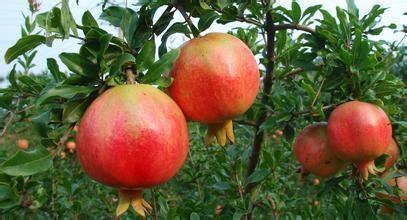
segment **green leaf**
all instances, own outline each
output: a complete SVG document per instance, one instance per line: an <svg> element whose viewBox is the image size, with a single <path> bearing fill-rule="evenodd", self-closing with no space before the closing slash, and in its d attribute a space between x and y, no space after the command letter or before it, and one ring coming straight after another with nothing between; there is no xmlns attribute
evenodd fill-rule
<svg viewBox="0 0 407 220"><path fill-rule="evenodd" d="M23 75L18 77L18 80L27 87L30 91L30 93L35 94L39 94L43 88L42 85L41 85L29 76Z"/></svg>
<svg viewBox="0 0 407 220"><path fill-rule="evenodd" d="M48 69L51 73L54 79L57 83L62 81L66 79L66 75L62 72L60 72L59 67L56 60L52 58L48 58L47 61L47 65Z"/></svg>
<svg viewBox="0 0 407 220"><path fill-rule="evenodd" d="M155 23L153 28L154 32L157 36L161 34L168 26L173 19L175 11L165 11L161 16Z"/></svg>
<svg viewBox="0 0 407 220"><path fill-rule="evenodd" d="M323 6L321 5L316 5L314 6L308 7L304 12L302 16L303 21L301 22L305 23L314 16L317 11Z"/></svg>
<svg viewBox="0 0 407 220"><path fill-rule="evenodd" d="M19 197L15 192L8 184L4 183L0 183L0 209L8 209L19 205L19 202L20 198Z"/></svg>
<svg viewBox="0 0 407 220"><path fill-rule="evenodd" d="M226 190L231 189L231 187L229 183L227 182L217 182L219 183L215 183L212 187L215 189L223 191Z"/></svg>
<svg viewBox="0 0 407 220"><path fill-rule="evenodd" d="M11 70L9 75L8 78L10 83L12 87L13 88L19 90L19 87L17 83L15 75L16 75L16 71L15 69L16 65L14 65L12 70Z"/></svg>
<svg viewBox="0 0 407 220"><path fill-rule="evenodd" d="M293 22L295 23L299 23L301 18L301 9L298 3L294 1L292 1L292 12L291 17Z"/></svg>
<svg viewBox="0 0 407 220"><path fill-rule="evenodd" d="M194 212L193 211L190 215L190 220L200 220L200 217L198 213Z"/></svg>
<svg viewBox="0 0 407 220"><path fill-rule="evenodd" d="M69 123L75 123L79 121L83 114L84 113L91 102L93 100L85 99L84 100L80 100L68 102L64 105L63 114L62 119L63 117L64 122Z"/></svg>
<svg viewBox="0 0 407 220"><path fill-rule="evenodd" d="M268 169L259 169L254 172L248 177L247 182L249 184L259 182L263 180L269 175L270 175L271 171Z"/></svg>
<svg viewBox="0 0 407 220"><path fill-rule="evenodd" d="M165 54L156 62L150 67L146 74L142 79L141 81L144 83L151 83L159 79L162 74L169 72L178 57L180 53L180 49L175 49Z"/></svg>
<svg viewBox="0 0 407 220"><path fill-rule="evenodd" d="M51 156L48 151L42 148L38 148L31 151L19 151L10 158L1 164L0 169L1 172L11 176L27 176L36 174L48 170L52 165L52 160Z"/></svg>
<svg viewBox="0 0 407 220"><path fill-rule="evenodd" d="M131 54L127 53L123 53L125 54L120 55L116 60L111 67L109 75L111 76L115 76L121 74L122 72L122 67L126 64L134 64L136 61L135 57Z"/></svg>
<svg viewBox="0 0 407 220"><path fill-rule="evenodd" d="M359 10L356 5L354 0L346 0L348 11L348 12L352 14L356 17L358 18L359 16Z"/></svg>
<svg viewBox="0 0 407 220"><path fill-rule="evenodd" d="M48 125L50 116L50 112L48 111L44 112L39 115L32 118L33 127L41 137L47 137L48 129Z"/></svg>
<svg viewBox="0 0 407 220"><path fill-rule="evenodd" d="M87 58L75 53L61 53L59 56L62 62L66 65L69 70L77 74L91 78L97 78L99 69L97 65L88 60Z"/></svg>
<svg viewBox="0 0 407 220"><path fill-rule="evenodd" d="M77 35L78 34L76 28L76 24L70 10L69 5L69 0L62 0L61 3L61 26L63 30L64 36L66 39L67 37L68 39L71 28L75 35Z"/></svg>
<svg viewBox="0 0 407 220"><path fill-rule="evenodd" d="M198 27L200 32L201 32L209 28L214 21L219 18L219 15L217 13L213 12L207 12L209 13L205 13L200 19L198 23Z"/></svg>
<svg viewBox="0 0 407 220"><path fill-rule="evenodd" d="M182 22L176 22L178 23L174 23L163 35L161 39L162 42L159 48L159 54L160 56L166 53L167 51L166 43L169 36L175 33L182 33L189 37L190 33L190 31L186 24L185 24Z"/></svg>
<svg viewBox="0 0 407 220"><path fill-rule="evenodd" d="M95 89L94 87L88 86L63 86L65 87L56 88L52 88L47 91L37 99L37 105L41 105L46 103L53 99L54 98L63 98L68 99L72 98L77 95L81 94L85 96L86 97L90 95Z"/></svg>
<svg viewBox="0 0 407 220"><path fill-rule="evenodd" d="M91 11L87 11L83 14L82 19L82 24L85 26L95 27L99 27L97 22L93 16L90 12Z"/></svg>
<svg viewBox="0 0 407 220"><path fill-rule="evenodd" d="M123 16L124 14L124 8L115 6L111 6L111 7L105 9L102 13L99 18L103 20L108 21L111 25L121 28Z"/></svg>
<svg viewBox="0 0 407 220"><path fill-rule="evenodd" d="M306 80L302 80L301 83L301 87L307 92L309 96L313 98L314 96L315 98L316 92L313 87L309 84L304 81Z"/></svg>
<svg viewBox="0 0 407 220"><path fill-rule="evenodd" d="M136 65L137 63L137 69L140 71L142 71L149 68L154 62L155 60L155 53L156 47L155 42L155 38L153 37L145 43L137 57Z"/></svg>
<svg viewBox="0 0 407 220"><path fill-rule="evenodd" d="M5 62L8 64L19 56L35 48L41 44L45 44L46 39L44 36L38 35L28 35L30 36L23 37L16 42L16 44L11 47L6 51L5 56Z"/></svg>

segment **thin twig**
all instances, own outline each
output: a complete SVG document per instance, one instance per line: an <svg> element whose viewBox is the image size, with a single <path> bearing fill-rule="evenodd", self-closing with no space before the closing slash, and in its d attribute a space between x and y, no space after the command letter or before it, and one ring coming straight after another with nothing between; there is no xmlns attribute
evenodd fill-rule
<svg viewBox="0 0 407 220"><path fill-rule="evenodd" d="M292 29L299 30L307 32L311 34L316 34L315 30L309 27L297 24L279 24L274 26L276 31L281 30Z"/></svg>
<svg viewBox="0 0 407 220"><path fill-rule="evenodd" d="M310 110L306 110L297 112L293 112L292 115L297 116L303 115L312 114L316 111L312 109ZM333 108L337 106L337 104L331 104L333 105L324 106L323 105L322 110L325 110Z"/></svg>
<svg viewBox="0 0 407 220"><path fill-rule="evenodd" d="M321 93L322 88L326 79L326 77L324 77L318 90L317 93L314 98L312 102L311 106L312 108L315 104L317 100Z"/></svg>
<svg viewBox="0 0 407 220"><path fill-rule="evenodd" d="M9 116L1 133L0 132L0 137L4 136L7 131L7 130L10 126L16 115L18 106L20 102L20 98L18 98L16 102L16 109L13 111L11 111Z"/></svg>
<svg viewBox="0 0 407 220"><path fill-rule="evenodd" d="M234 119L233 122L239 124L246 125L254 127L256 127L257 124L255 123L257 122L245 120Z"/></svg>
<svg viewBox="0 0 407 220"><path fill-rule="evenodd" d="M181 14L187 23L191 31L194 36L194 37L198 37L200 36L198 28L194 25L190 17L185 11L181 5L177 5L175 6L177 9Z"/></svg>
<svg viewBox="0 0 407 220"><path fill-rule="evenodd" d="M305 70L301 68L296 68L292 70L283 76L285 77L283 78L290 77L291 77L298 74L303 72Z"/></svg>

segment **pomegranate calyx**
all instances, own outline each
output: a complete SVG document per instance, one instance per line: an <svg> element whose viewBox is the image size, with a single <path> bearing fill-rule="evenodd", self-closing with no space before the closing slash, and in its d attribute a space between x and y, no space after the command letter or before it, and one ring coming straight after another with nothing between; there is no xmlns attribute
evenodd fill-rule
<svg viewBox="0 0 407 220"><path fill-rule="evenodd" d="M142 190L124 190L120 189L119 192L119 204L116 210L116 216L119 216L126 212L130 205L131 203L131 205L138 215L140 215L142 219L145 219L146 215L146 213L151 213L152 209L152 208L143 198L142 194Z"/></svg>
<svg viewBox="0 0 407 220"><path fill-rule="evenodd" d="M208 124L208 129L207 134L205 140L205 146L208 147L211 143L214 137L216 137L217 143L222 147L226 145L227 140L228 140L233 144L235 141L235 139L233 131L233 125L232 120L227 120L227 121L219 123L212 124Z"/></svg>
<svg viewBox="0 0 407 220"><path fill-rule="evenodd" d="M364 181L368 180L368 178L369 174L376 175L382 173L386 169L382 168L377 168L375 165L374 161L360 161L362 162L355 163L359 173Z"/></svg>

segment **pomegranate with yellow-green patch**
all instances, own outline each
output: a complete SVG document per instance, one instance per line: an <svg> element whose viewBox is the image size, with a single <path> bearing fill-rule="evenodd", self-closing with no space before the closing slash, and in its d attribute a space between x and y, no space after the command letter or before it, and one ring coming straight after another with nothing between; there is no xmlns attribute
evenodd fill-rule
<svg viewBox="0 0 407 220"><path fill-rule="evenodd" d="M246 112L254 102L259 88L260 76L258 66L255 57L249 48L239 39L231 35L222 33L211 33L204 36L193 39L184 44L181 48L181 52L170 73L174 80L168 91L170 95L181 108L188 119L207 124L209 128L206 138L205 144L207 147L215 136L219 145L224 146L228 140L233 143L234 141L232 119Z"/></svg>
<svg viewBox="0 0 407 220"><path fill-rule="evenodd" d="M117 217L125 212L130 205L143 217L152 207L142 198L142 189L153 187L168 181L179 171L185 161L189 147L188 129L185 118L181 110L173 100L164 93L149 85L121 85L107 90L92 103L86 111L81 120L76 138L78 156L85 172L93 179L103 184L119 189L120 200L116 213Z"/></svg>

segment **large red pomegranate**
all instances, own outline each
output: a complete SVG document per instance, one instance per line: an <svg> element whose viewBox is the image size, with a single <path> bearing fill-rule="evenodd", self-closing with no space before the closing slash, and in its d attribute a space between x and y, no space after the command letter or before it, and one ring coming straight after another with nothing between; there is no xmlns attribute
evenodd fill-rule
<svg viewBox="0 0 407 220"><path fill-rule="evenodd" d="M328 123L328 134L329 146L336 156L343 160L355 163L360 173L364 179L367 179L369 173L376 174L374 163L374 160L383 154L390 144L392 133L391 123L385 112L379 107L369 103L357 101L351 101L338 106L331 114Z"/></svg>
<svg viewBox="0 0 407 220"><path fill-rule="evenodd" d="M163 183L171 179L182 166L189 149L187 123L181 110L172 99L159 90L149 85L121 85L108 90L96 99L86 111L81 120L76 138L78 155L84 171L93 179L103 184L120 189L120 204L115 214L119 215L126 211L130 203L140 215L145 216L145 210L151 208L142 198L142 189L152 187Z"/></svg>
<svg viewBox="0 0 407 220"><path fill-rule="evenodd" d="M294 151L296 159L301 163L303 169L316 175L322 177L328 177L332 176L345 167L347 163L337 158L332 152L328 146L327 133L327 124L323 122L312 124L304 128L297 137L294 146Z"/></svg>
<svg viewBox="0 0 407 220"><path fill-rule="evenodd" d="M254 101L258 92L260 79L258 66L254 56L248 47L240 40L232 35L221 33L211 33L202 37L198 37L189 41L182 46L180 55L173 67L170 75L174 80L168 91L170 95L181 108L188 119L208 124L209 127L206 139L206 145L210 144L211 140L215 137L220 145L224 146L228 140L234 142L232 119L242 114L248 110Z"/></svg>

